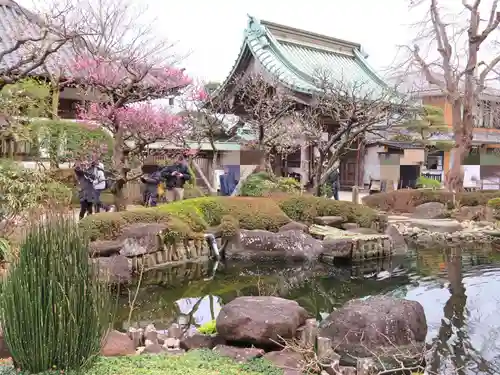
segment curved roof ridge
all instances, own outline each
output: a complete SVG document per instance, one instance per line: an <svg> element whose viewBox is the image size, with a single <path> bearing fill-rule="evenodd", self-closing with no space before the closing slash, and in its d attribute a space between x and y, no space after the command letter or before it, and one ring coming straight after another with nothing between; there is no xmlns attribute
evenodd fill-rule
<svg viewBox="0 0 500 375"><path fill-rule="evenodd" d="M262 24L258 18L248 15L249 19L245 33L248 45L254 57L260 61L264 69L278 78L284 86L288 87L291 89L309 93L315 90L315 86L311 81L311 77L300 70L286 58L279 45L279 43L268 29ZM310 89L304 89L302 85L292 84L281 78L287 73L275 64L271 66L266 65L262 60L262 55L266 53L264 52L267 51L274 56L275 60L291 73L289 79L296 81L302 81L306 86L310 86ZM256 50L254 45L254 41L260 45L262 51L265 51L259 55Z"/></svg>
<svg viewBox="0 0 500 375"><path fill-rule="evenodd" d="M363 55L361 51L354 49L355 58L359 61L370 75L380 84L387 89L388 85L387 84L376 70L371 66Z"/></svg>
<svg viewBox="0 0 500 375"><path fill-rule="evenodd" d="M296 65L289 61L289 60L285 55L282 50L280 43L276 39L269 31L266 26L262 26L266 29L267 37L271 43L270 43L276 54L280 59L283 64L289 69L303 79L310 81L311 83L314 82L314 77L313 77L299 69Z"/></svg>

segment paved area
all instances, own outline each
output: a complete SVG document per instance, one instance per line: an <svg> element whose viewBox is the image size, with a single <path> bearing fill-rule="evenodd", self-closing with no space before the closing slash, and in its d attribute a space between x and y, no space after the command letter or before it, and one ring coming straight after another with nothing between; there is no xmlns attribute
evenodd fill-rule
<svg viewBox="0 0 500 375"><path fill-rule="evenodd" d="M352 192L350 191L340 191L339 194L339 199L343 201L352 201ZM359 196L360 201L364 196L368 195L368 193L362 192L361 193L360 191ZM360 203L359 201L358 203Z"/></svg>

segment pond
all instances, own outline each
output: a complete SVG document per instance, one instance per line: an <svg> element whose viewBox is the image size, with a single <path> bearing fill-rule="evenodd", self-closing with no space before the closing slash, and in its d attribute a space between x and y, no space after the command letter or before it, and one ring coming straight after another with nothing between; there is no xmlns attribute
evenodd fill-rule
<svg viewBox="0 0 500 375"><path fill-rule="evenodd" d="M295 300L320 320L351 299L384 294L419 301L424 307L428 324L428 342L434 344L430 362L435 372L466 374L500 374L500 264L500 255L486 250L466 251L426 249L411 252L410 256L368 263L358 266L313 264L197 263L145 273L136 284L121 292L121 299L116 324L118 329L127 329L130 324L144 326L153 322L158 329L167 329L171 323L178 321L187 322L195 327L214 319L224 304L239 296L252 295L273 295Z"/></svg>

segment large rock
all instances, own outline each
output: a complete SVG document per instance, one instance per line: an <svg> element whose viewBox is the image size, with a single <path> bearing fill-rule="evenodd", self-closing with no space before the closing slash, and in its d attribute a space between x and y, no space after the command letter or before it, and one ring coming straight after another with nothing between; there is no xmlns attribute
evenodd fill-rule
<svg viewBox="0 0 500 375"><path fill-rule="evenodd" d="M345 258L351 258L352 254L353 244L352 238L328 238L323 241L323 248L324 254L336 257Z"/></svg>
<svg viewBox="0 0 500 375"><path fill-rule="evenodd" d="M97 240L99 241L94 241L90 243L89 248L89 252L91 257L108 257L112 255L118 255L122 249L123 245L123 241L105 241Z"/></svg>
<svg viewBox="0 0 500 375"><path fill-rule="evenodd" d="M324 320L320 323L319 336L331 338L335 351L344 356L348 354L355 357L370 357L373 352L377 353L388 352L383 348L394 348L401 347L418 349L418 344L424 344L427 332L427 323L423 307L419 302L383 296L377 296L362 300L352 300L339 309L334 311Z"/></svg>
<svg viewBox="0 0 500 375"><path fill-rule="evenodd" d="M309 229L308 225L306 225L306 224L294 221L292 221L288 223L279 228L279 232L284 232L292 230L296 230L301 231L305 233L308 233Z"/></svg>
<svg viewBox="0 0 500 375"><path fill-rule="evenodd" d="M213 335L195 334L190 336L185 337L180 340L180 348L185 350L202 349L206 348L211 349L218 345L225 345L225 340L219 335Z"/></svg>
<svg viewBox="0 0 500 375"><path fill-rule="evenodd" d="M101 349L101 355L106 356L121 356L132 355L136 353L136 349L133 341L126 333L122 333L115 330L111 330L107 335L102 348Z"/></svg>
<svg viewBox="0 0 500 375"><path fill-rule="evenodd" d="M276 343L280 341L280 337L286 339L290 339L295 337L297 333L297 329L304 324L309 315L305 309L300 306L297 302L277 297L272 297L263 296L259 297L239 297L227 304L223 306L216 320L216 326L218 334L224 339L229 342L237 342L256 345L269 346L276 346Z"/></svg>
<svg viewBox="0 0 500 375"><path fill-rule="evenodd" d="M144 254L156 252L162 248L162 244L159 235L164 230L168 228L165 224L157 223L137 223L124 228L122 234L118 240L122 242L122 247L120 254L128 257L132 257Z"/></svg>
<svg viewBox="0 0 500 375"><path fill-rule="evenodd" d="M222 356L231 358L238 362L246 362L253 359L261 357L265 354L264 350L257 348L247 348L237 347L225 345L218 345L212 350Z"/></svg>
<svg viewBox="0 0 500 375"><path fill-rule="evenodd" d="M279 368L283 370L285 375L302 375L302 370L305 366L305 361L302 354L289 350L283 350L281 351L274 351L266 353L263 358L269 361Z"/></svg>
<svg viewBox="0 0 500 375"><path fill-rule="evenodd" d="M419 205L415 209L412 217L423 219L434 219L445 218L447 210L445 205L441 203L437 202L430 202Z"/></svg>
<svg viewBox="0 0 500 375"><path fill-rule="evenodd" d="M302 260L309 259L311 260L316 259L321 255L323 248L321 241L314 238L310 235L300 230L291 230L275 233L262 230L241 230L240 233L239 243L234 245L227 250L227 256L231 258L268 259L298 259Z"/></svg>
<svg viewBox="0 0 500 375"><path fill-rule="evenodd" d="M126 283L132 280L132 267L130 262L125 256L121 255L107 257L93 258L92 257L91 262L97 267L99 278L105 281L108 281L112 283Z"/></svg>
<svg viewBox="0 0 500 375"><path fill-rule="evenodd" d="M391 240L393 244L394 253L397 254L405 254L408 250L408 246L405 239L403 235L395 224L390 224L385 231L386 235L390 236Z"/></svg>

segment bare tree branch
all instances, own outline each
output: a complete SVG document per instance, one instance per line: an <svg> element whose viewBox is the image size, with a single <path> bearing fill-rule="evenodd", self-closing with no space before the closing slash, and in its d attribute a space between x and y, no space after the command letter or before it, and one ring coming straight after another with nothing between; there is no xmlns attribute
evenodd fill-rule
<svg viewBox="0 0 500 375"><path fill-rule="evenodd" d="M406 121L411 112L403 96L399 96L392 89L373 88L363 82L356 82L332 81L327 72L318 72L317 77L318 85L321 89L321 94L316 95L313 100L313 104L302 112L302 118L303 132L309 145L313 146L318 153L318 157L315 161L314 182L315 192L319 195L320 188L326 181L332 170L338 167L341 157L352 148L353 143L365 141L369 133L377 133L384 137L393 127Z"/></svg>

